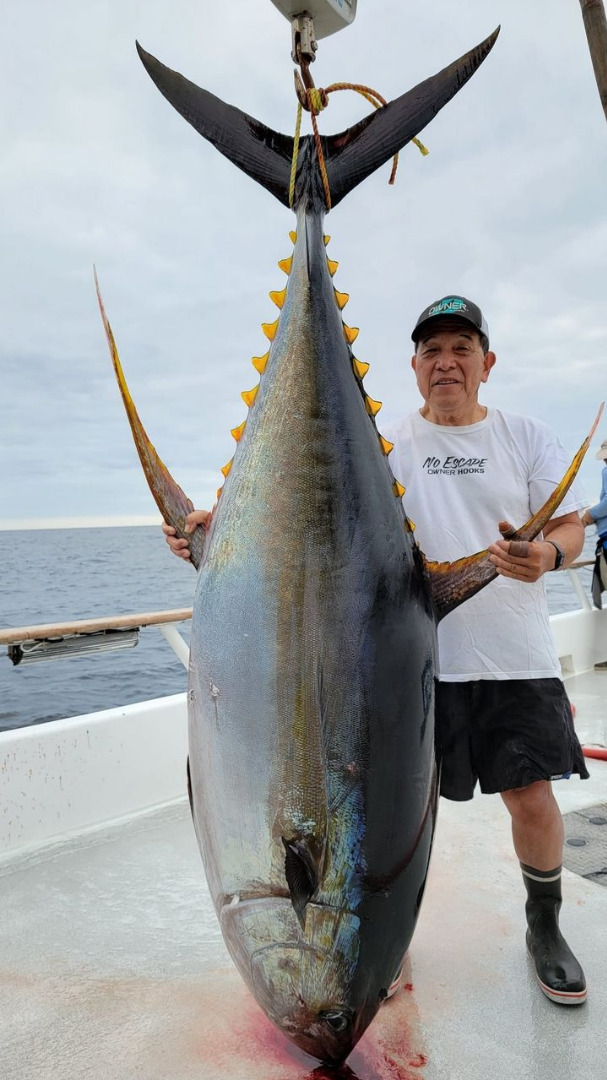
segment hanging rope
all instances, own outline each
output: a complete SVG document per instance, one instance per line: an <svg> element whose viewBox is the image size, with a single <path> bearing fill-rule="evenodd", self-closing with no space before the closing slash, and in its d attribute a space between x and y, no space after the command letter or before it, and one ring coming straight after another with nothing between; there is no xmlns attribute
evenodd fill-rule
<svg viewBox="0 0 607 1080"><path fill-rule="evenodd" d="M376 109L384 107L388 104L385 98L372 88L361 84L341 82L332 84L324 89L312 86L298 90L299 103L298 107L289 192L289 205L293 207L300 138L302 113L304 106L310 112L317 154L325 196L327 210L331 210L331 193L322 144L317 122L317 115L328 106L330 94L340 91L349 90L359 93ZM394 185L399 159L399 154L394 155L392 171L389 180L390 185ZM412 141L424 156L428 155L428 150L420 140L414 137Z"/></svg>
<svg viewBox="0 0 607 1080"><path fill-rule="evenodd" d="M327 210L330 210L332 205L329 181L324 156L321 139L316 118L319 112L328 105L328 96L326 91L313 89L307 91L316 148L324 191Z"/></svg>
<svg viewBox="0 0 607 1080"><path fill-rule="evenodd" d="M303 107L300 101L298 106L294 142L293 156L292 160L289 191L289 207L293 208L298 156L299 152L299 147Z"/></svg>

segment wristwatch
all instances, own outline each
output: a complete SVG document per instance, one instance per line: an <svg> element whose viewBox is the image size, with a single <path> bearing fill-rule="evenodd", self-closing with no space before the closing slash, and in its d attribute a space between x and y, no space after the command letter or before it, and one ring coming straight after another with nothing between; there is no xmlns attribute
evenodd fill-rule
<svg viewBox="0 0 607 1080"><path fill-rule="evenodd" d="M556 570L560 569L565 559L565 555L563 551L557 543L548 539L546 542L550 544L555 548L556 554L555 566L551 569Z"/></svg>

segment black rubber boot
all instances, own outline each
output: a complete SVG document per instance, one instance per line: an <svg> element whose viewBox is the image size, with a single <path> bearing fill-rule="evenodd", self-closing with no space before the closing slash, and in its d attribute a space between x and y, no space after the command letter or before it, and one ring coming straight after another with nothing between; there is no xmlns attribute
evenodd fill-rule
<svg viewBox="0 0 607 1080"><path fill-rule="evenodd" d="M582 968L560 932L558 918L562 901L561 892L561 866L547 872L520 863L528 896L526 911L528 927L526 937L527 947L535 965L537 980L544 994L555 1003L567 1005L580 1005L587 999L586 982Z"/></svg>

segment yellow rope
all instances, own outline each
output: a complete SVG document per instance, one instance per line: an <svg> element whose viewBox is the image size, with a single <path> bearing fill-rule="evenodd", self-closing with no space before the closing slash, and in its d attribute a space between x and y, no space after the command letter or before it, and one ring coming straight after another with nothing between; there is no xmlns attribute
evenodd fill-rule
<svg viewBox="0 0 607 1080"><path fill-rule="evenodd" d="M351 90L358 93L377 109L387 106L388 102L376 91L364 84L342 83L333 83L324 89L320 88L307 89L308 108L310 112L327 209L331 210L331 194L322 145L316 118L321 111L327 107L330 93L344 90ZM289 205L293 206L302 116L302 105L300 101L298 108L289 194ZM394 155L392 171L389 180L389 184L394 184L399 160L399 154ZM420 140L414 137L412 140L424 157L430 152Z"/></svg>
<svg viewBox="0 0 607 1080"><path fill-rule="evenodd" d="M294 139L294 145L292 162L290 179L289 196L289 207L293 207L299 147L302 115L302 105L299 103L297 112L296 127Z"/></svg>
<svg viewBox="0 0 607 1080"><path fill-rule="evenodd" d="M326 91L314 87L308 90L308 99L311 110L317 114L323 110L327 106L328 102Z"/></svg>

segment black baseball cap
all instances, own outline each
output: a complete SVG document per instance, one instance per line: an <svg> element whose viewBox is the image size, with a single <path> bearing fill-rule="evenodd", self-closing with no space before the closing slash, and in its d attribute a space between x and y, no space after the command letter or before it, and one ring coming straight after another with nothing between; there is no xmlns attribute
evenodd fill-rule
<svg viewBox="0 0 607 1080"><path fill-rule="evenodd" d="M452 318L468 323L482 336L484 346L488 349L489 345L489 335L488 326L479 306L462 296L450 295L434 302L421 313L416 323L411 336L413 341L417 343L422 333L435 318L445 319Z"/></svg>

